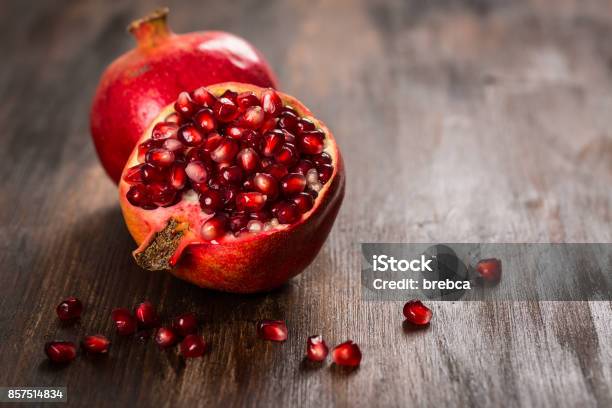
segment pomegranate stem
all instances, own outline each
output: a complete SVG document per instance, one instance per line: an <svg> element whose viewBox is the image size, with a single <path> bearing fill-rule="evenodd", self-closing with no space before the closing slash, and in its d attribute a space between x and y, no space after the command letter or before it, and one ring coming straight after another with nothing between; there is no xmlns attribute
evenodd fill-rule
<svg viewBox="0 0 612 408"><path fill-rule="evenodd" d="M172 32L168 26L167 19L169 12L169 8L159 8L142 18L134 21L128 26L128 30L136 39L139 47L146 49L155 47L172 35Z"/></svg>

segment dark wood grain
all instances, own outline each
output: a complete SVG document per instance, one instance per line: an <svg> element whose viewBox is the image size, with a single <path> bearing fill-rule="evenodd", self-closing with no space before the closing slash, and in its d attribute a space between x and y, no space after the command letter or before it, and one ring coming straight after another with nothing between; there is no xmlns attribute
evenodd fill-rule
<svg viewBox="0 0 612 408"><path fill-rule="evenodd" d="M612 335L611 302L434 302L434 322L427 330L415 331L402 326L401 302L361 302L359 242L612 242L612 4L608 1L505 1L337 0L316 1L170 2L172 26L180 32L203 28L229 30L248 38L267 55L279 74L283 90L298 96L334 130L344 154L348 171L346 199L328 242L308 271L273 294L234 296L197 289L166 274L140 271L129 254L134 245L122 221L115 188L97 162L88 133L88 108L98 77L105 65L133 44L123 29L129 21L155 7L153 3L114 1L7 1L0 2L0 192L0 386L68 385L70 406L412 406L612 406ZM166 317L190 309L205 317L204 334L214 348L208 357L184 363L175 352L158 352L152 343L115 338L108 315L114 306L130 307L144 298L154 301ZM96 361L81 358L62 370L47 364L41 351L45 341L54 338L78 339L82 334L107 332L115 341L109 357ZM332 345L350 337L361 345L365 357L360 369L349 373L326 366L315 368L303 362L305 337L320 332ZM291 339L282 345L255 340L255 320L262 318L286 319ZM77 326L60 327L53 307L67 295L76 295L86 303L86 312Z"/></svg>

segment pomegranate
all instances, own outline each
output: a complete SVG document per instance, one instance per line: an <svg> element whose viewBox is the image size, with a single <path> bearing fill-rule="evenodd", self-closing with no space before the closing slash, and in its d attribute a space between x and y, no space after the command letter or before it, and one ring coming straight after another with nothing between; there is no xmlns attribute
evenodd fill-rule
<svg viewBox="0 0 612 408"><path fill-rule="evenodd" d="M44 351L48 358L52 361L56 363L66 363L71 361L76 358L76 346L74 343L66 341L53 341L45 344Z"/></svg>
<svg viewBox="0 0 612 408"><path fill-rule="evenodd" d="M257 329L258 334L260 338L271 341L282 342L286 340L288 336L288 331L285 322L280 320L263 320L258 322Z"/></svg>
<svg viewBox="0 0 612 408"><path fill-rule="evenodd" d="M329 350L321 335L316 335L308 338L307 343L307 358L312 361L319 362L324 361L328 354Z"/></svg>
<svg viewBox="0 0 612 408"><path fill-rule="evenodd" d="M99 157L106 171L114 181L118 182L124 165L141 134L164 107L179 96L179 92L225 81L239 81L265 87L276 87L275 75L257 49L243 39L228 33L216 31L206 31L175 35L166 24L168 9L160 9L145 17L132 23L128 28L137 40L137 47L118 58L103 73L93 100L90 116L91 133ZM195 93L192 98L201 103L202 98ZM251 116L255 120L259 114L254 112Z"/></svg>
<svg viewBox="0 0 612 408"><path fill-rule="evenodd" d="M409 301L404 305L403 310L403 314L407 320L411 323L415 325L421 326L429 324L432 317L432 311L419 300L414 299Z"/></svg>
<svg viewBox="0 0 612 408"><path fill-rule="evenodd" d="M110 346L110 341L106 337L102 335L90 335L92 336L87 336L82 340L81 347L86 351L92 354L107 354Z"/></svg>
<svg viewBox="0 0 612 408"><path fill-rule="evenodd" d="M362 358L362 355L359 346L352 341L349 340L336 346L332 351L332 361L336 364L341 366L354 367L359 366Z"/></svg>
<svg viewBox="0 0 612 408"><path fill-rule="evenodd" d="M71 297L64 300L57 306L56 311L58 316L60 320L64 321L68 321L73 320L79 318L83 310L83 306L80 300L75 297Z"/></svg>
<svg viewBox="0 0 612 408"><path fill-rule="evenodd" d="M119 187L121 207L128 229L139 246L133 253L137 263L148 270L168 270L175 275L202 287L238 293L249 293L273 289L299 273L312 262L328 235L343 199L345 180L342 158L330 130L295 98L270 89L239 83L224 83L196 90L200 98L180 99L165 108L144 133L126 165ZM206 119L206 126L197 125L197 117L202 112L212 113L214 121ZM252 121L252 107L261 107L265 119ZM166 130L176 114L181 125L171 132ZM304 138L308 138L308 149L302 148Z"/></svg>

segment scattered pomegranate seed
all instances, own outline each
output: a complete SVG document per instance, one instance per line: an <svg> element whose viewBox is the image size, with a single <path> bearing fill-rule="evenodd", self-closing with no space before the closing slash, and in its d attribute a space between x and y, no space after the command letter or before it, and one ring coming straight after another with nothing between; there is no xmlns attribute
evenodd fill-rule
<svg viewBox="0 0 612 408"><path fill-rule="evenodd" d="M106 354L108 351L110 346L110 342L105 336L101 335L90 335L92 336L87 336L82 340L81 347L86 351L93 354Z"/></svg>
<svg viewBox="0 0 612 408"><path fill-rule="evenodd" d="M207 347L206 343L200 335L191 334L186 336L183 340L180 345L181 354L186 358L190 358L199 357L203 355L206 351Z"/></svg>
<svg viewBox="0 0 612 408"><path fill-rule="evenodd" d="M479 277L485 282L489 284L494 284L498 283L501 279L502 269L502 264L500 259L494 258L480 260L477 264L476 271Z"/></svg>
<svg viewBox="0 0 612 408"><path fill-rule="evenodd" d="M53 341L45 344L44 351L48 358L52 361L56 363L66 363L71 361L76 358L76 347L74 343L65 341Z"/></svg>
<svg viewBox="0 0 612 408"><path fill-rule="evenodd" d="M259 337L265 340L273 341L278 342L282 342L286 340L288 336L288 331L286 325L284 321L276 320L263 320L258 323L257 329Z"/></svg>
<svg viewBox="0 0 612 408"><path fill-rule="evenodd" d="M145 328L149 328L156 327L159 323L159 318L155 309L152 303L147 301L141 303L136 307L135 312L135 316L139 326Z"/></svg>
<svg viewBox="0 0 612 408"><path fill-rule="evenodd" d="M65 321L76 319L80 317L82 312L83 308L81 301L75 297L69 297L61 302L56 309L57 314L60 320Z"/></svg>
<svg viewBox="0 0 612 408"><path fill-rule="evenodd" d="M321 335L316 335L308 338L307 343L307 358L312 361L319 362L324 361L328 354L329 350Z"/></svg>
<svg viewBox="0 0 612 408"><path fill-rule="evenodd" d="M186 313L176 317L173 321L173 329L181 336L186 336L195 333L198 325L197 318L194 313Z"/></svg>
<svg viewBox="0 0 612 408"><path fill-rule="evenodd" d="M415 299L409 301L404 305L403 309L403 313L407 320L411 323L415 325L427 325L431 321L432 313L430 309L424 305L421 301Z"/></svg>
<svg viewBox="0 0 612 408"><path fill-rule="evenodd" d="M359 348L359 346L352 341L349 340L336 346L332 351L332 361L336 364L342 366L355 367L359 366L362 358L362 354Z"/></svg>
<svg viewBox="0 0 612 408"><path fill-rule="evenodd" d="M131 335L136 332L137 325L136 320L131 314L129 310L125 308L117 308L112 311L111 315L112 319L115 324L117 333L122 336Z"/></svg>
<svg viewBox="0 0 612 408"><path fill-rule="evenodd" d="M161 327L156 332L154 340L159 347L164 348L170 347L177 343L178 337L173 330L167 327Z"/></svg>

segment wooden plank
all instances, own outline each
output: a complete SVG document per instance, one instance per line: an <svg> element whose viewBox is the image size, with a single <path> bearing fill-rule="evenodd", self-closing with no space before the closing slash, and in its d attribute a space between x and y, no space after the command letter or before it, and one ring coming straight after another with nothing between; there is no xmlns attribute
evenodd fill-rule
<svg viewBox="0 0 612 408"><path fill-rule="evenodd" d="M611 242L612 159L611 110L612 9L607 1L450 2L325 0L317 2L170 3L172 25L179 32L200 28L223 29L248 37L277 67L283 90L298 96L335 131L348 168L347 195L332 234L319 256L303 275L269 295L235 296L201 290L163 274L141 271L131 259L132 242L123 224L114 188L98 164L88 134L88 105L103 67L132 44L123 27L152 6L112 2L3 2L0 6L0 42L4 57L0 69L0 188L0 386L68 385L70 406L208 406L372 406L440 405L509 406L612 406L611 302L433 303L434 323L426 330L416 332L402 326L401 302L361 303L359 242L443 241L466 242ZM115 338L111 355L100 361L79 359L63 370L48 365L41 351L45 340L60 337L75 339L87 333L113 333L108 314L114 306L130 307L142 299L152 299L166 317L190 309L205 317L204 333L214 349L208 357L185 363L174 352L160 353L150 341L140 344ZM360 369L349 374L329 367L313 368L302 361L306 336L321 332L331 345L350 337L361 345L365 357ZM255 321L261 318L287 319L291 339L280 346L255 340ZM76 295L87 304L83 320L75 327L59 327L53 307L66 295Z"/></svg>

